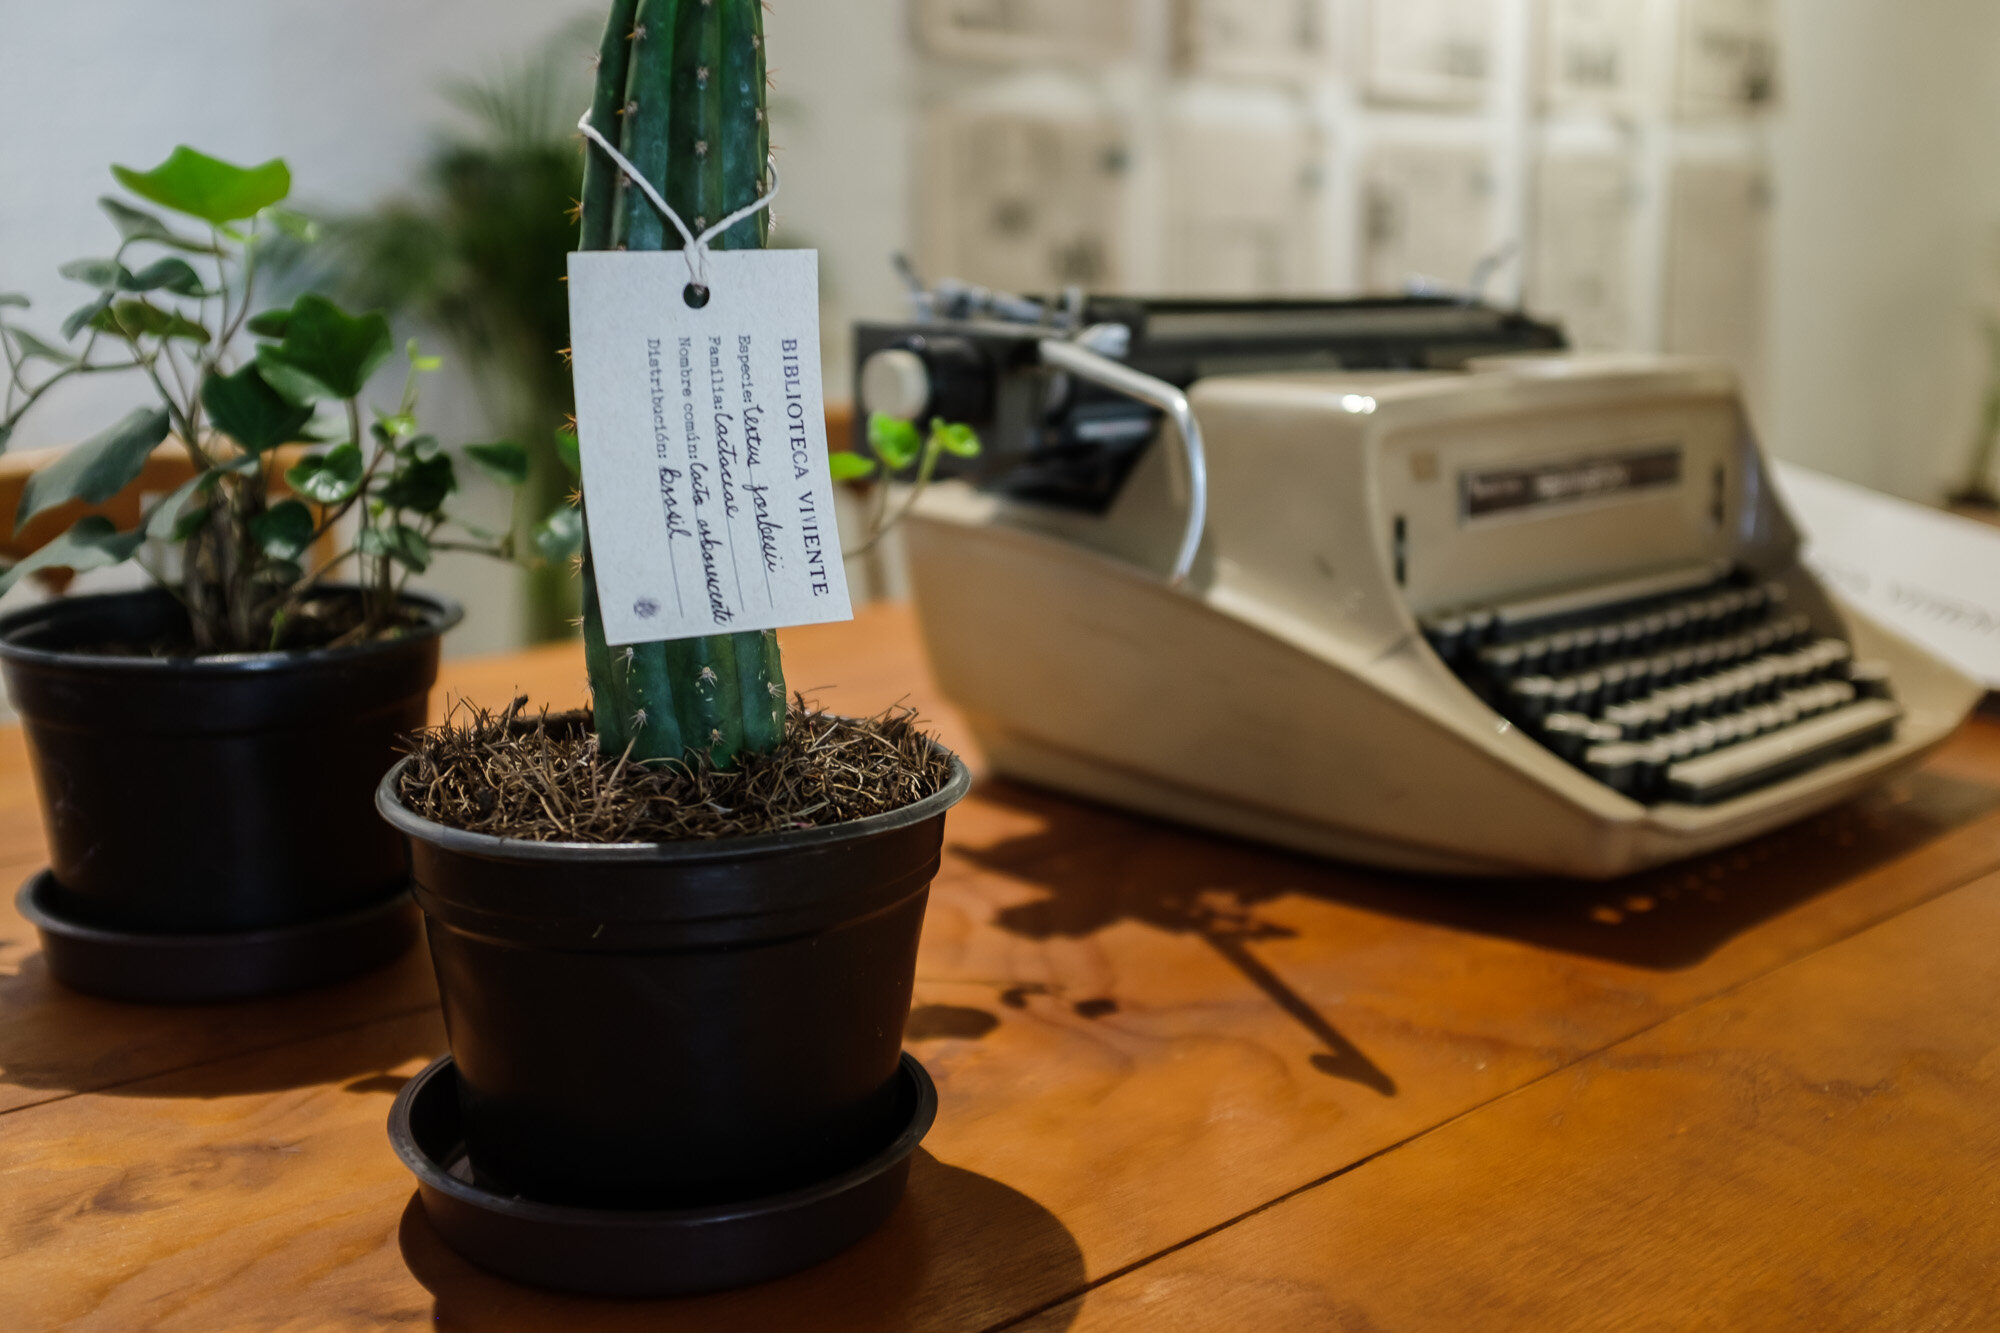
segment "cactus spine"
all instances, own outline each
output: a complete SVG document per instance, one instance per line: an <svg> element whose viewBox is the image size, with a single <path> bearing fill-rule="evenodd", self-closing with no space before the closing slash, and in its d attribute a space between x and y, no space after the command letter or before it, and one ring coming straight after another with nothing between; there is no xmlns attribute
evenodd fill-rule
<svg viewBox="0 0 2000 1333"><path fill-rule="evenodd" d="M765 193L768 134L761 0L613 0L599 59L591 121L652 183L696 233ZM585 648L600 747L642 760L676 760L695 749L726 768L738 754L772 751L783 740L786 712L784 680L775 633L755 631L621 647L607 646L586 538L583 578ZM582 249L678 250L681 238L602 152L587 145L582 200ZM768 232L768 212L735 225L711 244L718 249L762 249Z"/></svg>

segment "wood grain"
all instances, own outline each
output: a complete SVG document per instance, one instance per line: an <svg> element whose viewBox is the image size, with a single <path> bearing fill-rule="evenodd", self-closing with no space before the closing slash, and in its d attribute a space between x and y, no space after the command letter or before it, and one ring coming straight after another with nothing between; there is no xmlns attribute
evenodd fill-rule
<svg viewBox="0 0 2000 1333"><path fill-rule="evenodd" d="M807 1309L814 1329L980 1327L996 1302L1038 1292L1051 1299L1081 1286L1084 1269L1073 1239L1050 1213L1012 1189L920 1154L906 1201L883 1230L832 1264L749 1292L681 1302L607 1302L532 1291L485 1275L446 1249L430 1229L381 1130L391 1096L420 1062L399 1059L409 1046L442 1043L438 1022L428 1014L305 1042L253 1062L268 1074L296 1082L298 1090L276 1095L238 1094L240 1060L151 1080L139 1101L84 1095L63 1106L54 1139L25 1139L0 1120L0 1170L11 1183L0 1239L0 1276L25 1327L193 1329L305 1327L366 1329L434 1320L446 1327L529 1329L572 1327L675 1329L792 1327ZM373 1061L375 1075L347 1077Z"/></svg>
<svg viewBox="0 0 2000 1333"><path fill-rule="evenodd" d="M428 1016L394 1019L217 1061L213 1038L177 1029L152 1038L165 1077L0 1115L0 1162L47 1173L0 1201L0 1237L28 1225L25 1242L0 1245L0 1289L42 1288L50 1319L102 1309L186 1327L273 1326L288 1311L361 1328L434 1317L461 1327L604 1326L983 1328L1028 1315L1112 1274L1581 1061L1682 1012L2000 868L2000 725L1982 719L1916 777L1836 812L1731 852L1609 886L1425 881L1315 863L988 780L953 814L923 943L909 1043L938 1079L943 1106L908 1208L882 1237L806 1276L694 1305L608 1305L524 1292L458 1264L405 1209L412 1190L381 1132L391 1078L439 1047ZM792 682L844 711L869 712L907 695L957 745L964 729L929 686L908 612L887 608L785 637ZM518 688L559 705L576 699L581 670L571 648L452 667L450 689L501 703ZM261 1140L294 1134L311 1149L279 1173L171 1167L171 1162L238 1162ZM177 1185L140 1217L90 1205L110 1180L154 1180L163 1170ZM9 1010L0 1031L49 1023L45 1011Z"/></svg>
<svg viewBox="0 0 2000 1333"><path fill-rule="evenodd" d="M1744 986L1252 1218L1107 1284L1080 1301L1081 1330L1456 1329L1991 1329L2000 1306L2000 1001L1992 962L2000 946L2000 877L1992 876ZM1071 1304L1029 1327L1068 1328L1080 1310Z"/></svg>

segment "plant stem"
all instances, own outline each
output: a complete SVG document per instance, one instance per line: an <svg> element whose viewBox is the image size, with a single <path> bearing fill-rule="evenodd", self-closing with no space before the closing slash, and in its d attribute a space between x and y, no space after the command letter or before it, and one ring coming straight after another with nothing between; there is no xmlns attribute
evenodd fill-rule
<svg viewBox="0 0 2000 1333"><path fill-rule="evenodd" d="M890 483L885 472L876 483L877 492L871 499L871 515L868 526L868 535L859 547L841 554L844 559L862 557L873 551L887 534L904 520L934 477L935 469L943 451L938 438L935 433L926 442L917 474L903 502L893 515L888 515Z"/></svg>

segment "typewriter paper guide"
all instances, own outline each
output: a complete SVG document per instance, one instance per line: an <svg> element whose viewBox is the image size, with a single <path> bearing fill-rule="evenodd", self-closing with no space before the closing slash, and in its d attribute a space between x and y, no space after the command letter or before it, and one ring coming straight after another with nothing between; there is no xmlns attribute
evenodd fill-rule
<svg viewBox="0 0 2000 1333"><path fill-rule="evenodd" d="M1473 374L1220 376L1197 382L1191 396L1209 449L1210 522L1192 593L1170 590L1155 571L1183 512L1164 448L1150 451L1104 516L1060 515L952 486L928 498L911 530L915 590L932 659L945 692L964 709L996 771L1156 814L1328 856L1427 871L1610 877L1726 845L1830 805L1917 761L1957 726L1980 692L1951 666L1839 606L1797 560L1797 536L1770 487L1727 372L1697 363L1628 358L1499 366ZM1453 609L1655 578L1662 570L1701 570L1785 603L1798 656L1827 635L1889 668L1896 704L1863 701L1798 736L1874 717L1869 734L1712 804L1629 796L1565 758L1436 650L1427 624ZM1735 753L1755 755L1790 743L1782 726ZM1808 688L1858 691L1844 680Z"/></svg>

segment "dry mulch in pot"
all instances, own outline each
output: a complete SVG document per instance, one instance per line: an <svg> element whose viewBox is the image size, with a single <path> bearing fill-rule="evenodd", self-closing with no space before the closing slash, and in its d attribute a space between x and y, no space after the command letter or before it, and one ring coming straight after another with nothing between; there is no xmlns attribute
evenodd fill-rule
<svg viewBox="0 0 2000 1333"><path fill-rule="evenodd" d="M645 765L599 750L587 711L527 715L524 696L500 714L456 702L444 723L409 737L410 760L398 792L410 811L439 825L530 841L617 844L743 837L838 824L901 808L941 791L953 773L950 754L920 729L914 710L898 707L864 720L843 717L793 701L784 745L770 754L740 756L737 767L723 772L702 761Z"/></svg>

